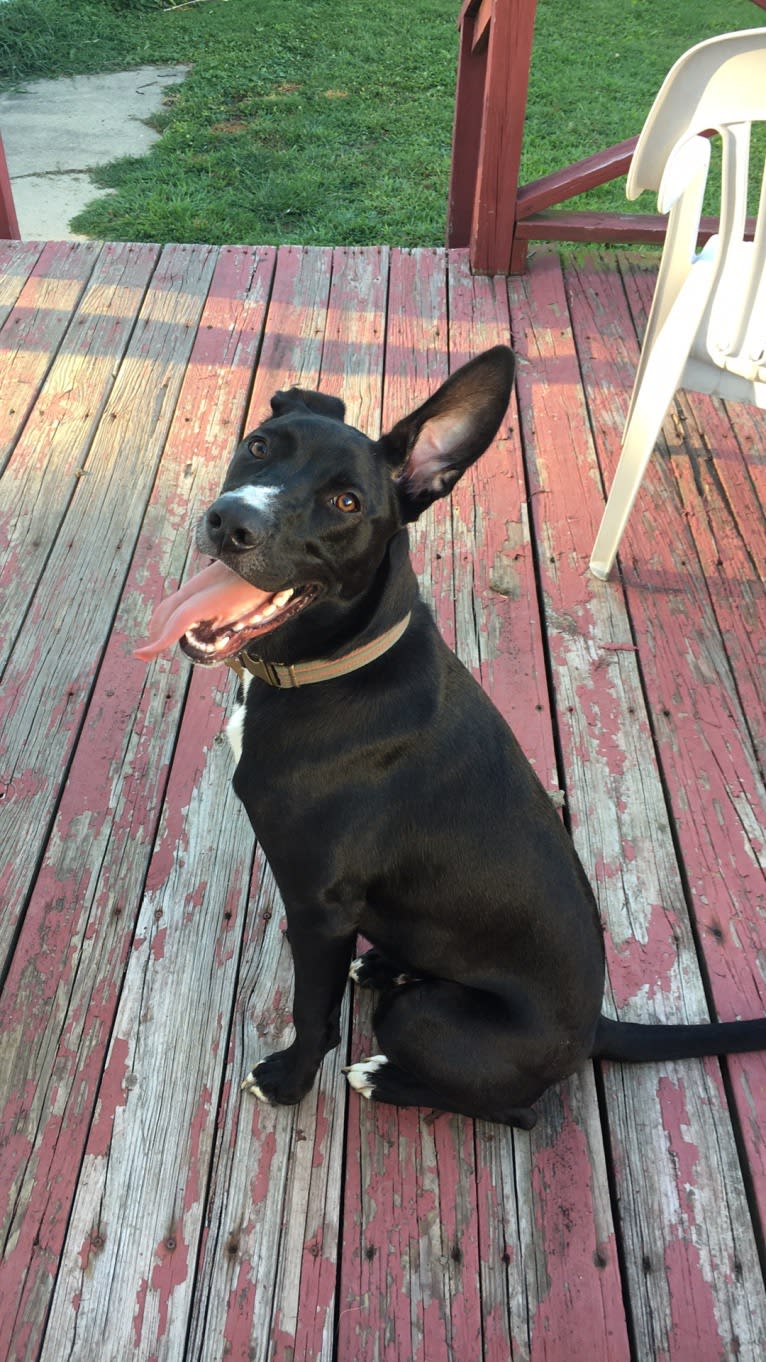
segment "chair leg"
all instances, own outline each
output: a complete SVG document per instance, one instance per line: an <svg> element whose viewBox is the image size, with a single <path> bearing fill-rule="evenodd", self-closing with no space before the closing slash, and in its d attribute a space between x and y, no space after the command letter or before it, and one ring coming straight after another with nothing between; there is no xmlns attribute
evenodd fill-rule
<svg viewBox="0 0 766 1362"><path fill-rule="evenodd" d="M713 268L702 268L696 262L648 348L645 341L623 438L621 455L590 559L590 570L597 578L606 579L611 571L626 523L670 403L682 380L693 340L701 323L714 277Z"/></svg>
<svg viewBox="0 0 766 1362"><path fill-rule="evenodd" d="M672 381L662 385L662 391L651 381L652 375L647 373L648 382L644 382L637 394L624 432L621 455L592 552L589 565L592 573L601 580L607 579L611 571L626 524L670 403L676 389L677 375L673 372Z"/></svg>

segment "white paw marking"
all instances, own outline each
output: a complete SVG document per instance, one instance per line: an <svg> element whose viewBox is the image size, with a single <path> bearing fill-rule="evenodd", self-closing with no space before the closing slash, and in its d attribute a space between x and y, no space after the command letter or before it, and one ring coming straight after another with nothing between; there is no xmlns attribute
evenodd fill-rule
<svg viewBox="0 0 766 1362"><path fill-rule="evenodd" d="M363 957L358 957L353 960L349 968L349 978L356 983L359 979L360 974L363 964Z"/></svg>
<svg viewBox="0 0 766 1362"><path fill-rule="evenodd" d="M344 1072L350 1085L364 1097L370 1100L374 1089L374 1075L382 1067L388 1063L387 1056L380 1054L366 1059L345 1068Z"/></svg>
<svg viewBox="0 0 766 1362"><path fill-rule="evenodd" d="M258 1100L268 1104L270 1100L258 1085L256 1076L258 1065L256 1065L241 1083L241 1091L247 1092Z"/></svg>

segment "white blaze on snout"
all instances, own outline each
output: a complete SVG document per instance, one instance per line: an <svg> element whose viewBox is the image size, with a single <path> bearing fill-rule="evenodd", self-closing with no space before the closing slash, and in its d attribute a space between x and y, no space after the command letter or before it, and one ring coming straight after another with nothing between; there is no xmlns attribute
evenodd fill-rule
<svg viewBox="0 0 766 1362"><path fill-rule="evenodd" d="M271 511L273 503L283 490L282 486L270 486L259 485L255 486L247 486L221 494L218 500L233 503L238 502L260 513L267 514Z"/></svg>

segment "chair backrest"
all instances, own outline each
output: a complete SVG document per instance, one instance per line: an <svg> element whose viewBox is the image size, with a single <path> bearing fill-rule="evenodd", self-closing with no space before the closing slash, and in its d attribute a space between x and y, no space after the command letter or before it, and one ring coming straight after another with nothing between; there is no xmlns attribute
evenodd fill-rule
<svg viewBox="0 0 766 1362"><path fill-rule="evenodd" d="M694 147L706 132L719 133L722 143L720 230L715 242L709 304L705 319L708 352L714 363L749 381L766 382L766 167L762 176L759 207L753 245L743 252L750 173L750 135L752 123L766 121L766 27L723 35L701 43L684 54L670 70L654 102L639 139L629 171L626 193L632 199L647 188L658 192L662 212L672 208L707 157ZM701 211L701 191L698 185L694 190L696 211Z"/></svg>

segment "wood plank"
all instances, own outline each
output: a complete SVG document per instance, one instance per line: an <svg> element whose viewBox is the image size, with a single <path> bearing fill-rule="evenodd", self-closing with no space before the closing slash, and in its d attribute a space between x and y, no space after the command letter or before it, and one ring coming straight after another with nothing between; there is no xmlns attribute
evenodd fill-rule
<svg viewBox="0 0 766 1362"><path fill-rule="evenodd" d="M629 1349L603 1139L593 1071L591 1067L544 1098L535 1130L528 1134L478 1122L476 1131L484 1356L498 1361L513 1356L557 1360L587 1347L589 1357L629 1358ZM554 799L559 791L535 572L517 406L514 398L501 436L452 494L459 654L492 696ZM466 257L451 253L449 304L451 366L456 367L473 354L509 338L510 326L506 281L471 276ZM576 1270L562 1271L564 1264L577 1265Z"/></svg>
<svg viewBox="0 0 766 1362"><path fill-rule="evenodd" d="M45 245L0 329L0 389L3 395L0 411L0 472L4 468L15 441L35 400L59 344L71 321L71 314L89 278L101 248L96 242L75 243L63 242Z"/></svg>
<svg viewBox="0 0 766 1362"><path fill-rule="evenodd" d="M219 1118L220 1133L212 1166L212 1189L188 1343L189 1356L204 1362L222 1357L284 1362L294 1359L328 1359L332 1357L339 1201L345 1104L342 1047L326 1056L313 1091L295 1108L266 1106L239 1092L240 1081L261 1055L283 1047L291 1040L292 964L284 934L284 913L274 882L259 853L242 957L225 1078L225 1098ZM249 419L251 424L268 412L268 401L274 390L295 384L313 389L320 385L327 311L343 312L343 269L336 253L337 280L330 250L281 248L279 254L264 344L256 375ZM363 280L377 255L346 253L349 323L361 300L355 270ZM368 326L361 311L357 321L361 337ZM348 1026L347 1009L340 1024Z"/></svg>
<svg viewBox="0 0 766 1362"><path fill-rule="evenodd" d="M1 328L25 284L43 249L43 242L23 242L16 240L0 241L0 326Z"/></svg>
<svg viewBox="0 0 766 1362"><path fill-rule="evenodd" d="M478 1251L473 1123L456 1116L429 1117L427 1112L368 1103L352 1093L349 1104L338 1345L338 1357L388 1360L481 1356L481 1312L478 1291ZM386 430L448 377L445 259L443 251L393 251L391 258L382 428ZM427 599L436 606L441 628L454 639L450 508L439 502L410 530L414 561ZM372 999L360 992L355 998L352 1060L375 1051L371 1031Z"/></svg>
<svg viewBox="0 0 766 1362"><path fill-rule="evenodd" d="M205 674L193 676L166 794L161 831L153 855L79 1180L41 1362L59 1362L63 1352L73 1362L103 1355L105 1339L115 1341L108 1355L174 1360L183 1356L227 1044L231 1005L244 926L253 847L248 827L231 787L231 756L220 736L225 698L232 693L227 674L216 671L217 686Z"/></svg>
<svg viewBox="0 0 766 1362"><path fill-rule="evenodd" d="M327 248L289 246L280 248L269 310L267 333L256 371L249 409L248 423L253 426L270 414L270 399L275 391L292 386L316 388L320 371L332 267L332 251Z"/></svg>
<svg viewBox="0 0 766 1362"><path fill-rule="evenodd" d="M0 927L0 958L6 959L28 890L31 872L42 849L60 784L79 732L84 709L129 566L156 467L162 451L214 265L213 248L172 246L164 249L93 442L87 477L79 478L63 529L52 548L37 594L5 671L2 706L6 719L0 751L0 772L8 793L4 806L8 840L1 880L7 909ZM18 846L26 848L23 860L14 853Z"/></svg>
<svg viewBox="0 0 766 1362"><path fill-rule="evenodd" d="M0 577L3 593L3 610L0 625L0 668L6 664L80 477L89 476L87 465L89 449L127 346L160 249L152 246L105 245L73 316L65 345L58 351L33 409L3 473L3 505L0 511Z"/></svg>
<svg viewBox="0 0 766 1362"><path fill-rule="evenodd" d="M740 700L750 682L756 690L750 721L763 717L763 693L753 674L759 667L753 651L762 645L766 623L766 590L753 579L749 556L731 533L726 545L735 562L719 563L719 527L732 529L728 501L708 478L706 509L701 510L691 464L699 447L690 401L684 397L681 419L671 417L664 425L664 449L651 462L622 544L623 579L635 632L642 639L639 657L693 913L716 1013L723 1018L759 1016L766 1010L766 992L761 965L762 925L766 917L766 857L762 832L766 823L766 792L748 737L748 723ZM620 275L603 262L570 269L569 294L580 362L594 412L598 451L609 481L619 453L619 444L638 355ZM754 1055L732 1059L728 1064L762 1223L766 1209L766 1056ZM727 445L738 456L733 433L726 434L711 399L700 399L696 414L711 419L710 438L719 439L718 456L725 462ZM680 516L674 472L684 501ZM626 281L636 303L630 272Z"/></svg>
<svg viewBox="0 0 766 1362"><path fill-rule="evenodd" d="M667 216L635 213L605 213L590 211L555 210L529 215L517 224L516 234L520 241L545 241L603 243L642 243L659 246L663 245L667 223ZM701 245L718 230L718 219L704 216L700 221L700 231L697 243ZM745 235L748 239L752 238L755 220L747 219Z"/></svg>
<svg viewBox="0 0 766 1362"><path fill-rule="evenodd" d="M569 816L577 848L596 888L607 931L611 1009L627 1019L696 1020L706 1016L706 1006L656 764L629 624L619 583L599 584L585 570L602 503L560 266L556 256L537 257L528 279L509 282L516 345L528 363L520 372L519 399L537 532ZM603 1079L636 1350L638 1357L761 1357L764 1344L761 1275L736 1149L717 1064L709 1061L678 1065L604 1066Z"/></svg>
<svg viewBox="0 0 766 1362"><path fill-rule="evenodd" d="M389 269L389 250L385 247L336 248L333 252L331 289L321 357L320 386L322 391L341 398L346 406L345 420L374 439L381 434L383 359L386 334L386 305Z"/></svg>
<svg viewBox="0 0 766 1362"><path fill-rule="evenodd" d="M41 1338L61 1248L64 1271L53 1306L53 1340L77 1330L77 1308L103 1280L96 1251L82 1291L81 1241L64 1246L64 1236L118 1001L126 960L135 940L136 922L190 671L178 657L161 660L150 670L130 656L135 639L143 635L166 578L179 578L188 553L189 525L215 488L242 418L260 337L275 251L227 248L220 253L148 511L43 864L39 873L0 1009L4 1034L2 1075L9 1098L2 1129L13 1133L3 1152L5 1229L13 1245L4 1262L2 1293L6 1308L0 1329L10 1329L20 1357ZM88 1144L108 1148L107 1116ZM163 929L161 920L151 926L155 951ZM140 1204L141 1179L135 1179L134 1202ZM64 934L60 951L49 949Z"/></svg>

